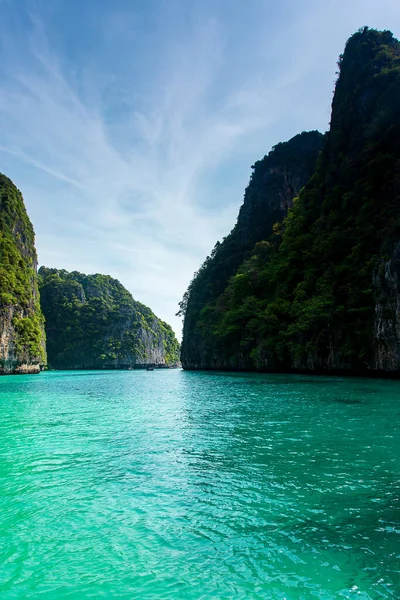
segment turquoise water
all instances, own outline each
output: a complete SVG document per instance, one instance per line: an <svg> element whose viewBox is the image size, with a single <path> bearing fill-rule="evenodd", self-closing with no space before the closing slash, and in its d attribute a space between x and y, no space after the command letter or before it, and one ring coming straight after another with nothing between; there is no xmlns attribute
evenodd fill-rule
<svg viewBox="0 0 400 600"><path fill-rule="evenodd" d="M0 378L0 598L80 599L91 598L146 599L274 599L279 600L400 598L400 382L271 375L189 373L178 370L157 371L85 372L57 372Z"/></svg>

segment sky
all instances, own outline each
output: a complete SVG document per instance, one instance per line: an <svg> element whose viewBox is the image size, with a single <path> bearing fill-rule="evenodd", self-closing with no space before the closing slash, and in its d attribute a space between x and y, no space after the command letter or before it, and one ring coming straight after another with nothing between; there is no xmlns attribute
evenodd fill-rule
<svg viewBox="0 0 400 600"><path fill-rule="evenodd" d="M0 168L22 191L35 232L40 265L89 273L106 273L118 279L139 300L170 324L180 338L182 323L175 313L192 277L212 249L234 226L253 163L267 154L273 145L306 130L327 131L338 59L348 37L363 25L390 30L400 38L400 0L389 0L85 0L0 0Z"/></svg>

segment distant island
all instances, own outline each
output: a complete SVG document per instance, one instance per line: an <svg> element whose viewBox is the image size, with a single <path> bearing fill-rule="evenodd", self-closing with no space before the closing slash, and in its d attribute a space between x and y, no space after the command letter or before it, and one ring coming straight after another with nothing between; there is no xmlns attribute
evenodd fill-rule
<svg viewBox="0 0 400 600"><path fill-rule="evenodd" d="M50 367L57 369L121 369L176 366L179 362L179 344L170 326L156 317L150 308L133 299L132 295L117 280L105 275L86 275L79 273L41 267L39 271L39 286L42 309L45 319L48 361Z"/></svg>
<svg viewBox="0 0 400 600"><path fill-rule="evenodd" d="M316 132L304 133L285 143L276 145L269 154L255 164L236 225L229 235L216 246L195 275L180 305L184 323L181 357L184 369L211 369L400 375L400 44L389 31L378 31L364 27L350 38L338 63L340 71L333 100L330 129L324 138Z"/></svg>

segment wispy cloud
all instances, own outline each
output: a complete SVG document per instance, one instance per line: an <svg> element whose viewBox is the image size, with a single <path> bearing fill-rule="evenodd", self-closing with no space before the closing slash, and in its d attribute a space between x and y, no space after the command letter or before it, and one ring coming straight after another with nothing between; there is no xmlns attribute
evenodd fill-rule
<svg viewBox="0 0 400 600"><path fill-rule="evenodd" d="M99 32L100 42L117 45L122 38L132 57L121 56L122 70L113 73L92 62L92 70L64 55L52 42L43 15L37 13L28 22L28 35L19 35L19 45L15 44L10 33L3 32L2 85L0 89L0 153L25 196L35 226L40 261L49 266L93 272L105 272L119 278L136 297L179 330L181 325L174 317L178 303L193 273L217 240L233 226L242 195L246 164L242 168L239 188L233 196L228 186L223 195L216 193L209 197L210 181L218 168L232 163L232 180L237 181L234 165L241 148L247 161L250 140L255 145L251 160L256 159L260 148L264 154L276 139L276 123L283 123L301 90L298 86L302 74L301 57L292 61L290 70L261 70L268 56L249 57L249 66L234 77L228 24L215 14L192 18L185 29L167 33L154 50L150 73L146 73L146 60L135 51L144 47L150 52L153 39L127 42L138 19L127 19L123 9L114 15L112 27ZM299 130L314 126L311 120L300 125ZM314 106L311 98L307 112L312 115ZM254 23L259 35L263 25Z"/></svg>

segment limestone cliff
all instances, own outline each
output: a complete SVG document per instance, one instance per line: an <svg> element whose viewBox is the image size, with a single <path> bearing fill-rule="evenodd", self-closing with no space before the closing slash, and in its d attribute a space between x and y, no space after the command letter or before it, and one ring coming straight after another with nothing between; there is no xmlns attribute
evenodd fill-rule
<svg viewBox="0 0 400 600"><path fill-rule="evenodd" d="M323 146L324 136L316 131L300 133L287 142L277 144L267 155L252 166L253 171L244 198L235 227L221 243L217 243L211 254L195 275L181 304L181 312L185 315L181 357L183 365L188 368L206 368L225 365L219 350L216 357L212 336L211 323L202 312L206 306L214 303L227 286L229 280L250 253L256 243L268 238L271 234L275 223L282 220L300 190L307 182L315 169L317 157Z"/></svg>
<svg viewBox="0 0 400 600"><path fill-rule="evenodd" d="M46 362L45 341L43 318L40 308L37 280L37 259L34 241L34 231L26 211L21 193L7 177L0 174L0 374L23 373L37 373Z"/></svg>
<svg viewBox="0 0 400 600"><path fill-rule="evenodd" d="M202 268L189 289L184 305L186 312L182 361L185 368L221 368L278 371L400 375L400 44L389 31L377 31L364 27L351 37L339 62L340 71L333 100L330 128L313 174L289 209L287 217L257 244L241 264L217 298L208 296L207 264Z"/></svg>
<svg viewBox="0 0 400 600"><path fill-rule="evenodd" d="M79 273L41 267L39 271L41 302L46 321L47 344L49 367L59 369L124 369L137 368L153 365L157 367L177 366L179 359L179 345L170 326L156 317L149 308L134 300L131 295L117 280L105 275L86 275Z"/></svg>

